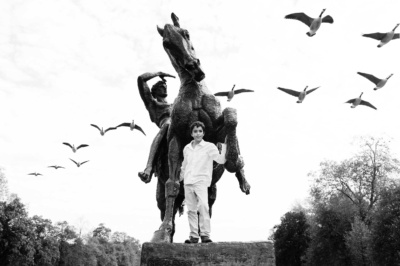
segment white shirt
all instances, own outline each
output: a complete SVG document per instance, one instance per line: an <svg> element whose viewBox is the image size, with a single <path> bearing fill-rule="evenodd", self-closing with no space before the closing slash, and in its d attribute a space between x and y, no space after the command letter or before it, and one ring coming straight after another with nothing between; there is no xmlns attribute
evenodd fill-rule
<svg viewBox="0 0 400 266"><path fill-rule="evenodd" d="M180 181L184 180L184 184L194 184L201 181L205 181L207 187L211 185L213 166L213 160L220 164L224 164L226 161L225 155L226 153L226 144L222 144L222 150L220 154L215 144L203 140L193 148L192 142L186 145L183 151L184 158L181 169L180 177Z"/></svg>

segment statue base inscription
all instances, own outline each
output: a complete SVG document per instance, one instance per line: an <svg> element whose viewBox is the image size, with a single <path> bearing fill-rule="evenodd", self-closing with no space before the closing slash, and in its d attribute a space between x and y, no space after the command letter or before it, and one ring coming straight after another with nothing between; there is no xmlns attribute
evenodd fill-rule
<svg viewBox="0 0 400 266"><path fill-rule="evenodd" d="M143 244L141 255L141 266L204 266L208 265L231 266L241 265L264 266L275 266L275 258L272 242L217 242L201 244L161 243L153 243L147 242Z"/></svg>

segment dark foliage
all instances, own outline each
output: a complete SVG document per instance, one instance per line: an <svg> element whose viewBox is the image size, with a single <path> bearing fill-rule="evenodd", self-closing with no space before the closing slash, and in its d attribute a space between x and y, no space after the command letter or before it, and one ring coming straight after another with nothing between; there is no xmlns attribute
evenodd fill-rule
<svg viewBox="0 0 400 266"><path fill-rule="evenodd" d="M132 237L120 232L116 232L110 238L111 230L101 223L85 240L78 236L75 229L66 222L59 222L53 225L51 221L38 216L28 217L25 207L17 196L16 198L9 202L0 202L0 266L130 266L139 265L141 248L139 241Z"/></svg>
<svg viewBox="0 0 400 266"><path fill-rule="evenodd" d="M284 266L288 265L295 266L302 264L302 260L308 247L308 244L310 240L308 229L309 225L307 223L305 215L303 212L287 212L281 219L281 224L274 227L274 231L273 236L275 252L276 262L276 266Z"/></svg>
<svg viewBox="0 0 400 266"><path fill-rule="evenodd" d="M372 234L373 256L375 263L383 266L390 265L400 265L400 186L394 188L385 190L374 218Z"/></svg>

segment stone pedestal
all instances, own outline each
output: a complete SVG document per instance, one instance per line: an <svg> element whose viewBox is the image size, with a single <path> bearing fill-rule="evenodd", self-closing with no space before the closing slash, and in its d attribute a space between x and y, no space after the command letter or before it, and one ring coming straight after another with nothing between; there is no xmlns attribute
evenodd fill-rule
<svg viewBox="0 0 400 266"><path fill-rule="evenodd" d="M272 242L220 242L192 244L170 243L153 243L147 242L142 245L141 260L141 266L209 266L213 265L226 266L248 265L255 266L275 266L275 260L273 246Z"/></svg>

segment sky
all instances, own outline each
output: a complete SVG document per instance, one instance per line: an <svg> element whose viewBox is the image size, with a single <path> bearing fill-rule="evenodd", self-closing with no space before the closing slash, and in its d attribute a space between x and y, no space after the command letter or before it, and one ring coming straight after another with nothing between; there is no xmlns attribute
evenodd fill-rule
<svg viewBox="0 0 400 266"><path fill-rule="evenodd" d="M204 81L213 93L230 90L234 84L239 88L253 89L253 93L239 94L229 103L224 97L219 98L222 108L233 107L239 112L237 133L245 166L246 177L251 186L250 195L242 194L234 174L225 172L218 184L218 194L213 209L211 238L215 241L265 241L282 216L308 197L311 180L307 173L317 171L322 160L343 160L358 150L352 143L357 136L377 136L392 140L392 152L400 153L400 128L398 123L400 88L400 40L395 40L378 49L378 41L360 36L366 33L391 31L400 20L398 12L400 4L397 0L374 1L370 0L338 1L305 0L265 1L232 1L210 0L203 1L85 0L2 0L0 4L0 166L6 175L10 192L19 195L31 216L40 215L55 222L65 221L88 233L101 223L114 231L124 232L143 243L149 241L162 222L156 203L156 179L145 185L136 174L144 169L152 140L159 130L152 122L138 92L137 77L143 73L160 71L176 75L156 29L172 22L170 16L173 11L179 18L181 27L188 30L206 76ZM287 14L302 12L316 18L324 7L334 20L334 24L323 24L314 37L307 37L308 27L300 21L284 19ZM146 134L124 128L107 132L103 137L90 123L106 128L133 120L142 127ZM182 242L190 235L186 213L176 219L175 242ZM300 91L320 86L299 105L296 98L277 89L282 87ZM374 91L374 84L356 72L370 73L381 79L394 74L383 89ZM168 78L168 101L172 103L179 91L179 79ZM361 106L352 109L346 101L361 95L378 109ZM61 142L90 145L75 153ZM90 161L78 168L69 160ZM47 167L55 164L66 167L58 170ZM30 176L31 172L40 172L42 176ZM160 79L149 80L150 86Z"/></svg>

